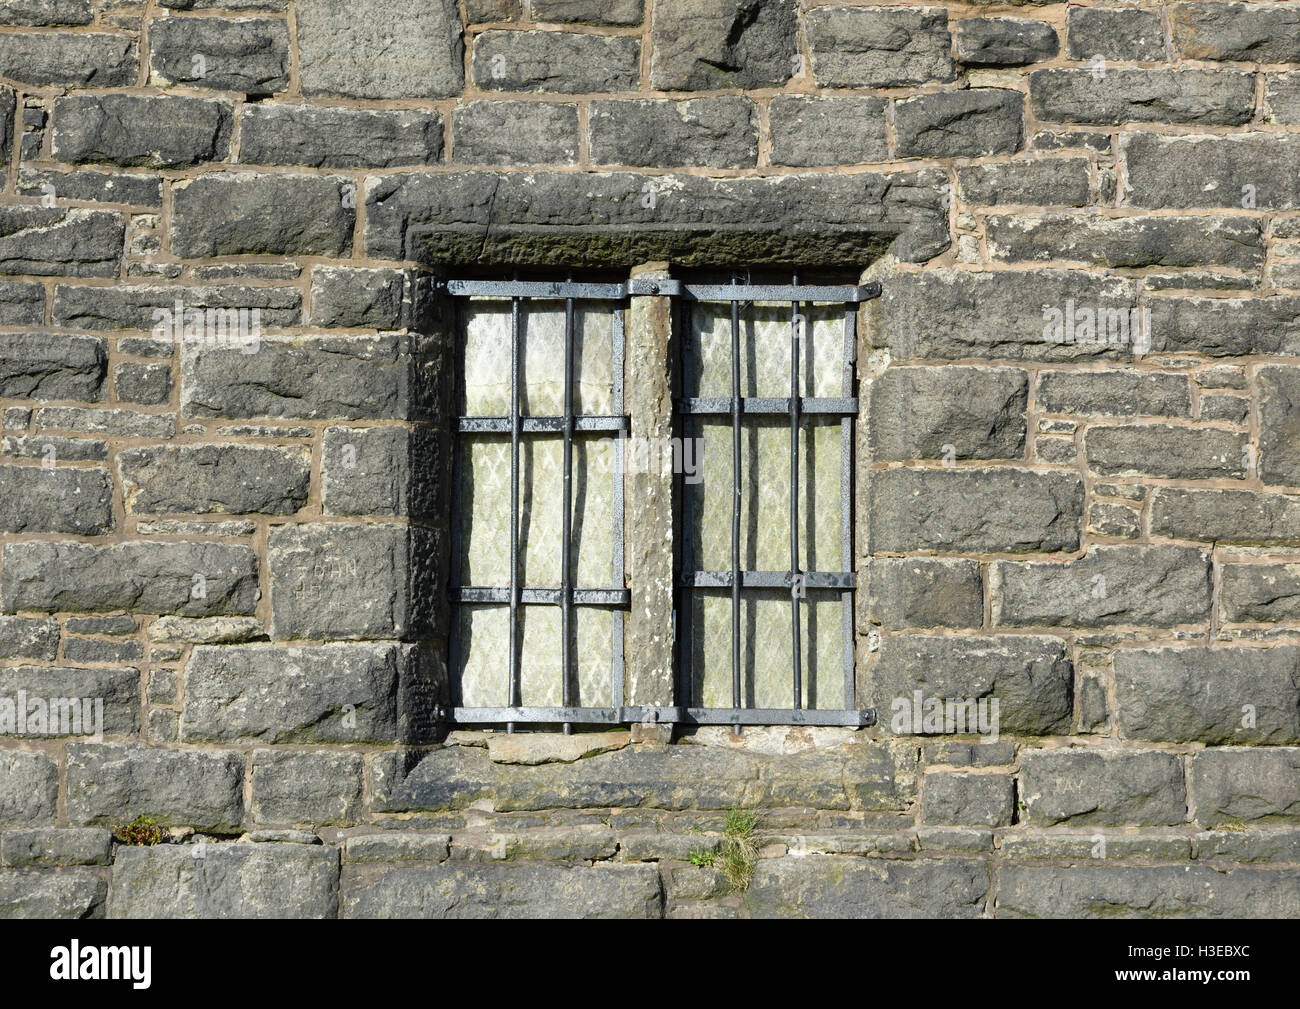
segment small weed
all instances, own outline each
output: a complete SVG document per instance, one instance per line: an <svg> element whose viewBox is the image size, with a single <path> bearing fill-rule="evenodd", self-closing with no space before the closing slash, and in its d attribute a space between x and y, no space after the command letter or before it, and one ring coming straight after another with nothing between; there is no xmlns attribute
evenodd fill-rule
<svg viewBox="0 0 1300 1009"><path fill-rule="evenodd" d="M715 860L715 855L713 851L699 850L692 850L688 857L691 864L700 867L713 867Z"/></svg>
<svg viewBox="0 0 1300 1009"><path fill-rule="evenodd" d="M757 814L734 807L727 812L724 824L724 836L720 849L720 872L734 891L743 891L748 887L758 860L757 848L753 839L753 832L757 824Z"/></svg>
<svg viewBox="0 0 1300 1009"><path fill-rule="evenodd" d="M1216 824L1214 829L1223 831L1236 832L1245 832L1247 828L1240 820L1231 819Z"/></svg>
<svg viewBox="0 0 1300 1009"><path fill-rule="evenodd" d="M118 825L113 828L114 835L120 844L135 846L153 846L163 842L165 834L155 817L142 814L129 824L124 826Z"/></svg>

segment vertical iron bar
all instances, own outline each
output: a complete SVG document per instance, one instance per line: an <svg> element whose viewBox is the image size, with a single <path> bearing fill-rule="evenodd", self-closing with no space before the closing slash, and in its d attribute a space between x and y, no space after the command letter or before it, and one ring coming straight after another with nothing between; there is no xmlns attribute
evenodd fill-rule
<svg viewBox="0 0 1300 1009"><path fill-rule="evenodd" d="M733 708L739 709L741 705L740 648L740 588L741 578L740 555L740 527L741 493L740 471L741 459L741 399L740 376L740 303L733 299L731 305L732 388L731 408L733 463L732 554L732 688ZM733 727L738 734L741 726L738 720ZM737 283L734 275L731 283Z"/></svg>
<svg viewBox="0 0 1300 1009"><path fill-rule="evenodd" d="M625 508L624 503L624 453L626 444L623 431L618 431L615 444L613 502L614 520L614 533L611 586L625 588L624 541ZM617 305L613 314L612 382L613 415L622 417L624 413L625 327L624 314L626 302ZM624 699L623 611L615 607L613 611L611 652L612 658L612 704L621 709Z"/></svg>
<svg viewBox="0 0 1300 1009"><path fill-rule="evenodd" d="M463 706L463 691L462 674L459 668L461 644L460 638L463 613L459 604L462 546L461 542L462 504L459 489L464 459L463 437L453 428L451 447L452 461L451 526L448 588L449 630L449 677L447 700L451 709ZM453 388L451 402L453 417L462 416L465 407L462 400L464 340L461 325L468 331L469 310L462 310L461 299L450 298L452 321L453 344L451 353Z"/></svg>
<svg viewBox="0 0 1300 1009"><path fill-rule="evenodd" d="M852 520L854 448L852 416L847 415L841 418L841 569L846 572L853 571ZM856 708L856 687L854 673L854 623L853 592L849 590L841 593L844 674L844 709L851 710ZM856 325L856 306L849 304L845 308L844 345L842 384L842 395L847 398L855 395Z"/></svg>
<svg viewBox="0 0 1300 1009"><path fill-rule="evenodd" d="M678 590L678 607L676 632L679 649L679 678L678 705L688 708L694 706L693 685L694 589L683 584ZM681 345L681 372L678 378L678 389L683 400L697 393L694 382L693 327L693 302L683 297L677 304ZM693 542L694 528L694 496L691 485L686 479L684 471L678 476L681 493L681 573L693 573L695 562ZM694 430L692 418L683 412L680 421L680 433L684 454L686 445Z"/></svg>
<svg viewBox="0 0 1300 1009"><path fill-rule="evenodd" d="M511 376L511 459L510 463L511 485L510 570L508 693L508 706L512 707L521 705L520 671L518 659L519 557L519 481L520 415L519 361L520 355L520 298L515 296L512 300L511 331L512 347ZM514 733L514 722L507 724L507 733Z"/></svg>
<svg viewBox="0 0 1300 1009"><path fill-rule="evenodd" d="M793 708L798 711L802 706L801 627L798 572L799 567L798 503L799 483L798 443L800 419L799 384L799 302L792 302L792 315L790 349L791 371L790 402L790 537L791 611L793 650ZM798 274L793 274L792 284L798 285Z"/></svg>
<svg viewBox="0 0 1300 1009"><path fill-rule="evenodd" d="M563 408L564 412L563 455L563 492L561 593L562 621L562 703L566 708L575 706L573 699L570 637L572 628L571 530L572 486L572 459L574 412L572 396L574 373L574 299L567 298L565 304L564 369ZM565 722L563 730L566 735L572 732L571 723Z"/></svg>

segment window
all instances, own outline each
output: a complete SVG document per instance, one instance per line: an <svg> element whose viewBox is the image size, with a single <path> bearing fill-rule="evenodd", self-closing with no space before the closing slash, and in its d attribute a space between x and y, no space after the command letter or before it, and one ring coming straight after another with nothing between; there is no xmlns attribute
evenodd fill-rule
<svg viewBox="0 0 1300 1009"><path fill-rule="evenodd" d="M878 294L878 286L698 282L448 281L442 287L457 303L455 506L453 524L452 721L467 724L592 724L655 721L707 724L871 724L872 712L857 709L854 682L852 503L858 303ZM676 305L663 313L664 372L675 366L676 399L654 400L654 426L671 421L675 445L631 452L638 433L624 409L625 312L638 297L656 297ZM665 677L663 702L626 704L625 614L634 604L675 643L675 667L647 671ZM672 509L657 528L672 529L675 575L661 594L647 594L624 572L624 525L634 536L647 508ZM624 476L648 460L673 459L662 500L631 500L624 515ZM633 649L626 657L633 675L641 656Z"/></svg>

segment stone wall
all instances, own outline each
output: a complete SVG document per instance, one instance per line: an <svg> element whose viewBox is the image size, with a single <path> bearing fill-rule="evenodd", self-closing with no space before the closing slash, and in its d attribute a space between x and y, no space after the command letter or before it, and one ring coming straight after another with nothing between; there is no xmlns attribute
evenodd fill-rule
<svg viewBox="0 0 1300 1009"><path fill-rule="evenodd" d="M11 703L0 737L0 915L1220 916L1300 916L1300 4L1223 2L855 4L765 0L0 0L0 697ZM622 271L660 260L672 267L798 265L858 270L885 292L862 313L856 509L859 697L880 713L871 730L781 729L446 734L436 711L446 701L449 309L432 282L445 271L536 266ZM731 807L757 812L758 862L748 889L734 893L711 861ZM946 734L904 707L919 697L997 700L999 735ZM169 844L122 846L109 831L143 814L158 819Z"/></svg>

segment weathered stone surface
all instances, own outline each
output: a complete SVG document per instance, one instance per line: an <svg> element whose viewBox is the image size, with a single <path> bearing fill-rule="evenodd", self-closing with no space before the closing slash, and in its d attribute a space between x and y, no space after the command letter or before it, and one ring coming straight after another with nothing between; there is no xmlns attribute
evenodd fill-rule
<svg viewBox="0 0 1300 1009"><path fill-rule="evenodd" d="M0 824L32 826L51 825L55 822L59 782L58 762L46 754L14 749L0 750Z"/></svg>
<svg viewBox="0 0 1300 1009"><path fill-rule="evenodd" d="M1291 862L1300 861L1300 829L1276 829L1243 831L1235 829L1205 831L1195 835L1195 857L1199 860L1224 859L1238 862L1263 861L1276 861Z"/></svg>
<svg viewBox="0 0 1300 1009"><path fill-rule="evenodd" d="M1226 821L1296 822L1300 819L1300 749L1286 748L1225 747L1201 750L1192 757L1192 790L1198 822L1210 827Z"/></svg>
<svg viewBox="0 0 1300 1009"><path fill-rule="evenodd" d="M443 452L441 442L433 432L424 427L408 428L387 426L367 428L328 427L324 433L321 473L323 507L328 514L433 517L442 498Z"/></svg>
<svg viewBox="0 0 1300 1009"><path fill-rule="evenodd" d="M118 95L77 95L59 98L54 102L52 152L56 159L71 163L109 163L127 166L162 168L183 167L207 161L223 161L229 156L232 116L230 106L223 102L177 97Z"/></svg>
<svg viewBox="0 0 1300 1009"><path fill-rule="evenodd" d="M1300 124L1300 72L1268 74L1265 79L1264 107L1266 120L1283 125L1293 125Z"/></svg>
<svg viewBox="0 0 1300 1009"><path fill-rule="evenodd" d="M1300 544L1300 496L1234 491L1170 488L1158 488L1153 492L1151 508L1151 534L1183 539L1248 544Z"/></svg>
<svg viewBox="0 0 1300 1009"><path fill-rule="evenodd" d="M1254 354L1290 355L1300 349L1300 299L1293 296L1277 296L1264 298L1154 298L1150 301L1152 349L1173 352L1183 351L1215 356Z"/></svg>
<svg viewBox="0 0 1300 1009"><path fill-rule="evenodd" d="M162 182L159 176L88 170L48 171L33 169L25 165L20 168L17 190L20 195L39 197L52 195L57 199L126 204L142 207L160 208L162 200ZM25 320L14 320L19 325ZM40 323L38 317L33 322Z"/></svg>
<svg viewBox="0 0 1300 1009"><path fill-rule="evenodd" d="M1122 144L1127 168L1127 201L1131 206L1153 208L1242 207L1247 196L1259 210L1300 208L1300 137L1286 133L1250 133L1228 136L1164 136L1147 133L1130 134Z"/></svg>
<svg viewBox="0 0 1300 1009"><path fill-rule="evenodd" d="M259 330L265 328L300 324L302 294L293 288L257 287L233 284L176 287L124 284L106 288L63 285L56 287L53 310L55 324L90 329L134 329L158 333L164 339L179 341L188 325L191 332L184 342L202 345L231 343L236 353L251 355L259 348Z"/></svg>
<svg viewBox="0 0 1300 1009"><path fill-rule="evenodd" d="M1016 859L1062 859L1087 864L1103 858L1174 859L1185 860L1192 857L1191 839L1184 835L1161 833L1126 834L1115 831L1108 832L1095 829L1084 833L1030 833L1022 834L1002 833L999 844L1004 857Z"/></svg>
<svg viewBox="0 0 1300 1009"><path fill-rule="evenodd" d="M533 91L573 94L601 93L637 90L639 82L641 43L635 38L554 32L488 30L476 36L471 64L474 83L480 89L512 92Z"/></svg>
<svg viewBox="0 0 1300 1009"><path fill-rule="evenodd" d="M976 824L998 827L1012 823L1015 805L1014 779L1009 775L925 773L922 789L922 816L927 823L946 824Z"/></svg>
<svg viewBox="0 0 1300 1009"><path fill-rule="evenodd" d="M894 360L986 358L1047 361L1065 361L1123 357L1129 349L1100 340L1088 342L1056 342L1049 308L1064 314L1070 303L1097 311L1121 313L1125 320L1136 304L1136 292L1131 281L1081 272L1046 270L988 272L929 269L922 272L894 275L885 286L882 296L868 309L872 323L868 331L873 346L890 348Z"/></svg>
<svg viewBox="0 0 1300 1009"><path fill-rule="evenodd" d="M22 658L53 662L56 657L59 638L59 629L57 621L50 619L26 618L0 615L0 659Z"/></svg>
<svg viewBox="0 0 1300 1009"><path fill-rule="evenodd" d="M240 161L247 164L296 165L329 168L382 167L405 165L432 165L443 160L443 121L435 110L380 110L270 104L244 105L241 116Z"/></svg>
<svg viewBox="0 0 1300 1009"><path fill-rule="evenodd" d="M453 113L456 162L467 164L507 165L524 164L576 164L580 145L578 108L577 104L500 101L476 101L456 108Z"/></svg>
<svg viewBox="0 0 1300 1009"><path fill-rule="evenodd" d="M1192 479L1241 477L1245 475L1247 435L1215 428L1195 428L1150 424L1117 426L1092 426L1084 438L1089 469L1104 475L1147 475Z"/></svg>
<svg viewBox="0 0 1300 1009"><path fill-rule="evenodd" d="M428 720L433 702L427 670L422 667L413 647L389 642L280 648L271 645L201 646L194 648L185 670L185 705L179 728L182 742L350 743L414 741L422 719Z"/></svg>
<svg viewBox="0 0 1300 1009"><path fill-rule="evenodd" d="M19 666L4 671L3 694L0 698L0 724L13 726L19 735L32 738L74 736L126 735L139 731L140 673L136 668L90 668L35 666ZM26 696L26 713L18 711L19 691ZM65 660L77 661L75 654L68 654L65 641Z"/></svg>
<svg viewBox="0 0 1300 1009"><path fill-rule="evenodd" d="M870 550L874 552L898 552L927 549L969 552L1074 550L1078 547L1084 495L1077 475L1039 472L1022 469L936 469L904 468L871 473L867 490Z"/></svg>
<svg viewBox="0 0 1300 1009"><path fill-rule="evenodd" d="M36 411L36 426L39 431L64 430L73 432L127 437L170 438L175 434L175 418L170 414L147 413L118 409L92 409L76 407L43 407Z"/></svg>
<svg viewBox="0 0 1300 1009"><path fill-rule="evenodd" d="M0 24L19 26L61 26L88 25L93 21L94 11L90 0L3 0L0 4Z"/></svg>
<svg viewBox="0 0 1300 1009"><path fill-rule="evenodd" d="M27 205L0 207L0 272L43 276L112 277L117 275L123 251L124 228L120 214L99 210L54 208Z"/></svg>
<svg viewBox="0 0 1300 1009"><path fill-rule="evenodd" d="M38 284L25 282L0 281L0 325L15 326L40 325L44 318L45 295L44 288Z"/></svg>
<svg viewBox="0 0 1300 1009"><path fill-rule="evenodd" d="M533 765L555 762L569 763L587 757L622 748L630 743L631 737L627 730L597 733L586 732L574 734L540 733L494 734L487 737L488 758L495 763Z"/></svg>
<svg viewBox="0 0 1300 1009"><path fill-rule="evenodd" d="M455 0L390 0L384 4L383 16L370 17L358 16L357 7L346 0L307 0L294 7L303 94L385 99L450 97L459 94L464 84L462 27Z"/></svg>
<svg viewBox="0 0 1300 1009"><path fill-rule="evenodd" d="M1045 22L1033 19L998 17L962 19L955 24L956 57L959 63L970 66L1016 66L1050 59L1059 53L1059 42L1055 30Z"/></svg>
<svg viewBox="0 0 1300 1009"><path fill-rule="evenodd" d="M1104 866L1034 867L1012 865L1001 868L995 910L996 917L1089 918L1121 917L1138 918L1194 918L1287 917L1300 913L1300 886L1292 873L1240 868L1221 873L1207 866Z"/></svg>
<svg viewBox="0 0 1300 1009"><path fill-rule="evenodd" d="M96 612L126 609L146 613L179 613L190 616L253 612L259 596L257 558L249 547L207 542L146 542L99 546L75 542L24 542L5 545L0 593L5 611L35 610L52 612L66 610Z"/></svg>
<svg viewBox="0 0 1300 1009"><path fill-rule="evenodd" d="M983 620L983 592L978 562L965 559L908 558L876 557L868 562L865 597L867 620L892 630L908 627L979 627Z"/></svg>
<svg viewBox="0 0 1300 1009"><path fill-rule="evenodd" d="M1184 59L1238 61L1256 63L1273 63L1300 62L1300 13L1284 4L1196 2L1175 4L1171 8L1172 39L1176 50Z"/></svg>
<svg viewBox="0 0 1300 1009"><path fill-rule="evenodd" d="M450 860L477 862L530 860L577 862L604 861L613 858L618 851L613 832L600 827L558 828L533 829L509 833L470 833L453 836L450 848Z"/></svg>
<svg viewBox="0 0 1300 1009"><path fill-rule="evenodd" d="M134 641L108 641L96 639L70 638L64 642L64 657L68 662L120 663L142 661L144 657L141 645Z"/></svg>
<svg viewBox="0 0 1300 1009"><path fill-rule="evenodd" d="M279 526L270 533L268 559L272 582L272 627L275 638L419 638L428 635L440 541L425 529L391 525L324 523Z"/></svg>
<svg viewBox="0 0 1300 1009"><path fill-rule="evenodd" d="M643 0L533 0L531 10L534 20L546 22L621 25L627 26L640 24L643 18ZM491 0L478 0L481 4Z"/></svg>
<svg viewBox="0 0 1300 1009"><path fill-rule="evenodd" d="M1197 742L1213 745L1240 743L1293 745L1300 742L1300 646L1274 645L1268 648L1161 648L1146 650L1119 649L1113 657L1120 736L1139 739Z"/></svg>
<svg viewBox="0 0 1300 1009"><path fill-rule="evenodd" d="M739 805L749 808L811 805L826 809L901 809L915 798L916 752L865 743L826 751L780 757L756 756L711 746L686 745L624 748L571 762L534 765L496 764L481 747L451 746L431 752L408 773L402 773L396 754L372 763L372 808L384 811L462 809L485 799L498 811L624 807L717 810Z"/></svg>
<svg viewBox="0 0 1300 1009"><path fill-rule="evenodd" d="M349 863L370 862L427 861L434 862L444 861L448 858L450 836L423 831L390 830L374 834L348 836L343 855L344 861Z"/></svg>
<svg viewBox="0 0 1300 1009"><path fill-rule="evenodd" d="M1228 622L1251 621L1288 621L1300 619L1300 564L1223 564L1221 571L1220 606L1223 619Z"/></svg>
<svg viewBox="0 0 1300 1009"><path fill-rule="evenodd" d="M878 162L888 160L885 102L875 98L839 97L821 97L798 95L776 95L769 104L769 117L772 146L770 157L773 164L802 167Z"/></svg>
<svg viewBox="0 0 1300 1009"><path fill-rule="evenodd" d="M337 847L278 843L215 843L202 845L166 845L118 849L111 877L111 907L114 918L336 918L338 911L339 854Z"/></svg>
<svg viewBox="0 0 1300 1009"><path fill-rule="evenodd" d="M1085 557L1069 562L993 562L990 567L989 588L992 598L992 623L1000 626L1067 626L1078 627L1124 625L1175 626L1183 624L1202 624L1209 619L1211 600L1211 566L1208 552L1194 547L1150 546L1093 546Z"/></svg>
<svg viewBox="0 0 1300 1009"><path fill-rule="evenodd" d="M1165 61L1164 35L1159 11L1153 10L1069 7L1067 26L1067 45L1069 57L1076 60L1089 60L1099 56L1104 60L1127 61Z"/></svg>
<svg viewBox="0 0 1300 1009"><path fill-rule="evenodd" d="M146 364L124 363L117 366L114 372L114 384L119 401L147 405L160 405L169 401L172 388L171 364Z"/></svg>
<svg viewBox="0 0 1300 1009"><path fill-rule="evenodd" d="M1249 121L1254 111L1254 76L1249 73L1221 70L1185 69L1181 70L1108 68L1100 78L1087 68L1060 68L1035 71L1028 76L1031 107L1039 120L1097 124L1150 123L1217 125L1240 125Z"/></svg>
<svg viewBox="0 0 1300 1009"><path fill-rule="evenodd" d="M166 750L125 743L74 743L68 745L67 768L68 819L75 824L125 825L141 814L155 816L160 824L192 826L201 830L225 833L236 832L243 817L244 755L232 750Z"/></svg>
<svg viewBox="0 0 1300 1009"><path fill-rule="evenodd" d="M0 465L0 532L17 533L41 533L48 532L93 535L105 532L112 527L112 482L107 470L99 468L73 468L37 466Z"/></svg>
<svg viewBox="0 0 1300 1009"><path fill-rule="evenodd" d="M905 367L888 369L871 384L868 443L873 460L943 459L950 462L959 459L1022 458L1024 454L1026 404L1028 388L1027 374L1020 369L949 367Z"/></svg>
<svg viewBox="0 0 1300 1009"><path fill-rule="evenodd" d="M363 762L360 754L320 752L306 753L264 749L254 751L252 769L252 816L258 823L299 823L348 825L358 820L361 814Z"/></svg>
<svg viewBox="0 0 1300 1009"><path fill-rule="evenodd" d="M1077 414L1103 416L1156 416L1189 417L1191 412L1190 388L1186 376L1174 373L1127 370L1121 371L1113 370L1104 372L1084 371L1045 371L1039 373L1036 401L1039 411L1051 414Z"/></svg>
<svg viewBox="0 0 1300 1009"><path fill-rule="evenodd" d="M761 859L744 898L753 918L923 918L944 917L973 918L982 915L990 883L986 861L963 859L898 861L851 858L831 855L809 855L803 858Z"/></svg>
<svg viewBox="0 0 1300 1009"><path fill-rule="evenodd" d="M38 333L0 333L0 395L7 399L68 400L92 401L100 399L106 370L107 350L105 341L97 337Z"/></svg>
<svg viewBox="0 0 1300 1009"><path fill-rule="evenodd" d="M751 167L757 163L758 132L757 109L753 102L739 95L685 100L623 100L591 102L590 112L591 158L596 164L642 166L678 166L697 165L714 168Z"/></svg>
<svg viewBox="0 0 1300 1009"><path fill-rule="evenodd" d="M1013 153L1021 148L1023 139L1023 96L1019 91L991 88L975 88L959 91L942 92L899 100L895 105L896 148L899 157L976 157L985 155Z"/></svg>
<svg viewBox="0 0 1300 1009"><path fill-rule="evenodd" d="M428 277L409 270L318 266L312 272L311 301L311 325L328 328L363 327L382 330L421 328L425 321L429 283Z"/></svg>
<svg viewBox="0 0 1300 1009"><path fill-rule="evenodd" d="M344 887L343 917L357 918L660 918L664 908L658 869L649 865L619 865L579 866L522 864L506 866L468 864L461 862L418 868L392 869L370 882L355 881Z"/></svg>
<svg viewBox="0 0 1300 1009"><path fill-rule="evenodd" d="M15 33L0 34L0 66L5 67L4 76L20 83L45 86L84 87L112 87L135 86L137 79L139 59L137 41L128 35L101 33Z"/></svg>
<svg viewBox="0 0 1300 1009"><path fill-rule="evenodd" d="M308 336L260 339L257 352L250 355L239 347L188 341L182 347L181 413L191 417L337 419L417 419L428 414L425 398L433 393L440 374L429 370L421 349L426 342L417 337L384 334L357 336Z"/></svg>
<svg viewBox="0 0 1300 1009"><path fill-rule="evenodd" d="M713 178L675 175L669 187L660 177L625 172L592 174L571 172L422 174L384 177L366 186L366 252L375 258L447 262L538 263L566 260L594 266L630 266L654 260L670 260L684 267L745 263L816 263L861 261L867 250L889 248L907 262L929 258L948 246L947 214L942 205L943 172L925 171L912 174L790 175L767 178Z"/></svg>
<svg viewBox="0 0 1300 1009"><path fill-rule="evenodd" d="M344 177L220 172L173 185L172 252L186 259L226 255L305 255L342 256L350 253L356 200L355 185Z"/></svg>
<svg viewBox="0 0 1300 1009"><path fill-rule="evenodd" d="M1159 751L1139 752L1109 752L1093 749L1070 748L1047 750L1024 750L1021 754L1020 792L1023 822L1035 825L1077 824L1122 825L1170 825L1184 822L1187 813L1182 760L1176 755Z"/></svg>
<svg viewBox="0 0 1300 1009"><path fill-rule="evenodd" d="M113 836L109 830L100 828L53 829L9 830L0 835L0 863L8 867L26 868L109 864Z"/></svg>
<svg viewBox="0 0 1300 1009"><path fill-rule="evenodd" d="M946 9L937 7L815 7L805 14L805 24L812 56L813 77L821 87L888 87L948 81L954 79L955 69L952 61Z"/></svg>
<svg viewBox="0 0 1300 1009"><path fill-rule="evenodd" d="M921 711L915 710L918 690L923 703L933 698L960 702L985 699L989 722L994 716L993 701L997 701L995 732L1020 735L1054 734L1068 728L1072 707L1074 669L1059 638L1032 636L980 637L907 636L885 638L868 673L873 689L868 693L879 713L880 730L898 734L913 734L919 721L927 734ZM974 712L966 711L968 732L976 732Z"/></svg>
<svg viewBox="0 0 1300 1009"><path fill-rule="evenodd" d="M312 461L308 448L212 444L173 446L146 446L125 450L117 456L127 512L159 514L180 513L246 513L291 514L306 503Z"/></svg>
<svg viewBox="0 0 1300 1009"><path fill-rule="evenodd" d="M171 616L164 616L151 621L148 631L149 639L154 642L174 643L221 644L243 642L266 636L260 621L254 617L223 617L191 618Z"/></svg>
<svg viewBox="0 0 1300 1009"><path fill-rule="evenodd" d="M1259 422L1259 454L1257 466L1260 479L1266 484L1300 486L1300 368L1284 366L1268 366L1257 369L1256 376Z"/></svg>
<svg viewBox="0 0 1300 1009"><path fill-rule="evenodd" d="M259 95L267 95L287 89L290 58L289 32L285 21L278 19L163 18L150 22L150 82L159 86L184 85Z"/></svg>
<svg viewBox="0 0 1300 1009"><path fill-rule="evenodd" d="M958 168L958 192L965 203L976 205L1028 204L1041 205L1085 206L1089 199L1089 164L1086 158L1052 158L1046 159L977 165Z"/></svg>
<svg viewBox="0 0 1300 1009"><path fill-rule="evenodd" d="M0 919L95 919L103 917L108 887L103 878L92 870L63 872L0 872Z"/></svg>
<svg viewBox="0 0 1300 1009"><path fill-rule="evenodd" d="M1264 243L1260 220L1251 218L1155 217L1104 218L1091 215L1053 214L1033 217L997 216L988 218L985 229L991 258L1008 262L1064 261L1102 267L1182 267L1215 264L1242 270L1257 270L1264 261Z"/></svg>
<svg viewBox="0 0 1300 1009"><path fill-rule="evenodd" d="M798 4L790 0L742 4L729 0L660 0L653 7L650 85L657 90L751 89L782 86L796 71Z"/></svg>

